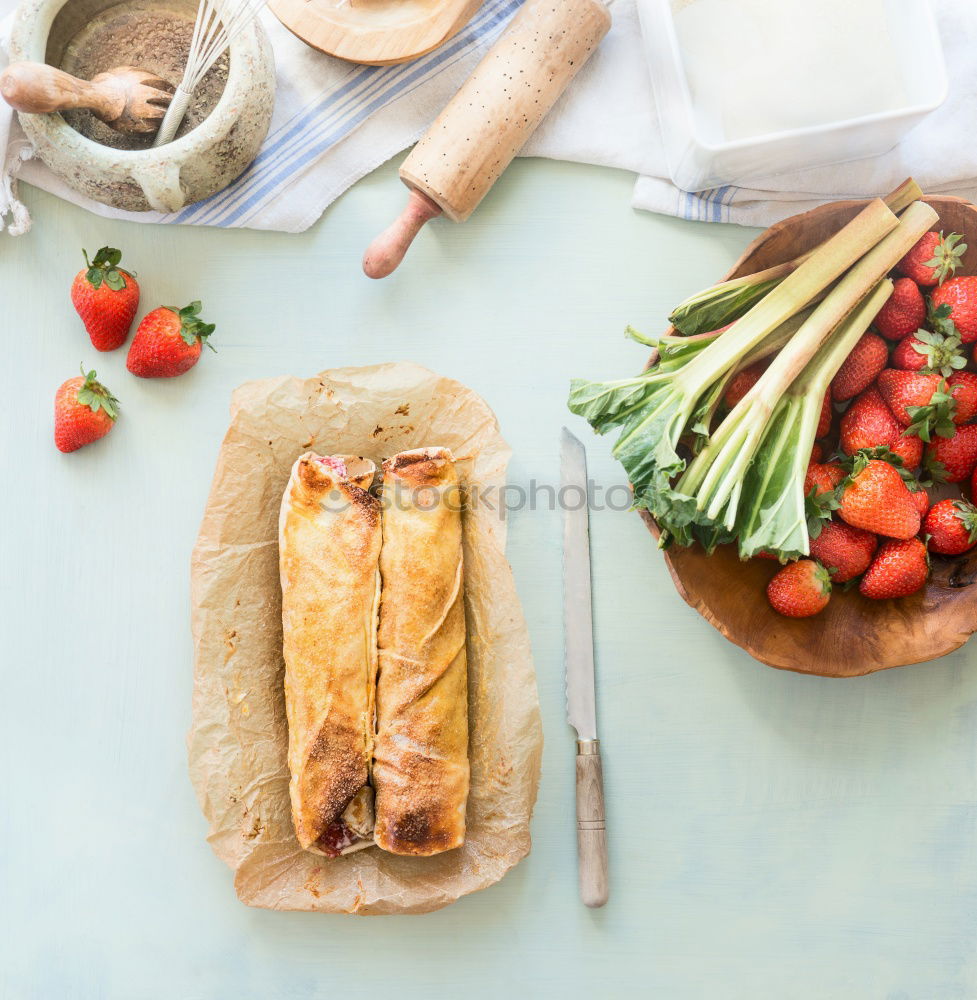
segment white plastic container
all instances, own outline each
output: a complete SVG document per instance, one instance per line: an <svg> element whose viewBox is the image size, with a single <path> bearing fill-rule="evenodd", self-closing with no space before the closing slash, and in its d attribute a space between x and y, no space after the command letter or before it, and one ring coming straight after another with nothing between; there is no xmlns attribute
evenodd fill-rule
<svg viewBox="0 0 977 1000"><path fill-rule="evenodd" d="M821 165L878 155L892 148L910 129L945 100L947 92L945 64L935 20L926 0L637 0L670 176L679 189L697 191Z"/></svg>

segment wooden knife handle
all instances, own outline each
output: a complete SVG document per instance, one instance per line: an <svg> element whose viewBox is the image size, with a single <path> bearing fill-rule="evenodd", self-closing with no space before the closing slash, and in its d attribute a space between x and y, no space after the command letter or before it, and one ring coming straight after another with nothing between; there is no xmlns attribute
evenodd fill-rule
<svg viewBox="0 0 977 1000"><path fill-rule="evenodd" d="M117 88L107 87L74 77L52 66L38 63L21 62L12 64L0 74L0 93L9 105L19 111L33 113L47 113L62 110L83 108L90 109L107 118L117 117L125 103L124 95L117 92Z"/></svg>
<svg viewBox="0 0 977 1000"><path fill-rule="evenodd" d="M608 880L608 865L602 767L598 740L578 740L576 763L576 798L578 857L581 900L589 907L601 907L607 902L609 893Z"/></svg>

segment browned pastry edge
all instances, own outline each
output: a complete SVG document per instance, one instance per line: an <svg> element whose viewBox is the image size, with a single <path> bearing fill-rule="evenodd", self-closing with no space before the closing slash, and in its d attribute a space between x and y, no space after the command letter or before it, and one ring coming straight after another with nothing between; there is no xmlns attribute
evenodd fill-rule
<svg viewBox="0 0 977 1000"><path fill-rule="evenodd" d="M280 561L283 595L283 645L286 661L285 689L289 723L290 791L296 835L302 847L329 854L342 853L360 839L344 820L343 814L368 782L372 751L373 689L376 659L375 642L360 649L360 634L349 628L359 617L375 635L377 605L380 515L379 501L357 482L368 486L373 477L373 463L351 469L355 482L341 475L312 452L296 460L283 500L280 521ZM327 506L329 497L348 502ZM353 464L354 456L336 456Z"/></svg>
<svg viewBox="0 0 977 1000"><path fill-rule="evenodd" d="M457 848L464 841L469 772L467 753L467 673L460 507L444 504L430 511L410 506L411 497L383 506L384 546L381 550L382 591L378 645L379 661L377 731L374 752L374 782L377 794L375 837L379 847L392 853L425 856ZM439 447L401 453L383 462L384 490L458 487L452 453Z"/></svg>

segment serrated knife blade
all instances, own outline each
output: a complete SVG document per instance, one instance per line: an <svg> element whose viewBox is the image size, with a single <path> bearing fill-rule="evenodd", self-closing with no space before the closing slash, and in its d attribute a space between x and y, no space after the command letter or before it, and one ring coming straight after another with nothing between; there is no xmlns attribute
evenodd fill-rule
<svg viewBox="0 0 977 1000"><path fill-rule="evenodd" d="M597 740L595 677L593 645L591 573L589 538L588 481L585 447L567 428L563 428L561 444L561 497L563 508L563 530L564 613L566 687L568 720L581 740Z"/></svg>
<svg viewBox="0 0 977 1000"><path fill-rule="evenodd" d="M601 907L607 902L609 891L602 766L597 732L589 525L589 497L586 453L583 445L568 429L563 428L561 446L561 501L563 512L564 623L567 712L569 722L577 730L576 789L577 839L580 892L583 902L590 907Z"/></svg>

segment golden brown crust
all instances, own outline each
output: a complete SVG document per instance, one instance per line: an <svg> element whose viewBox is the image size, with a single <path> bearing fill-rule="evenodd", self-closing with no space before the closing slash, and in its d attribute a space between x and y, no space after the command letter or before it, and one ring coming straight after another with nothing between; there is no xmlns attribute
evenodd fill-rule
<svg viewBox="0 0 977 1000"><path fill-rule="evenodd" d="M310 452L297 459L283 498L280 520L280 552L286 704L289 726L290 791L295 833L302 847L315 849L328 828L342 822L343 812L368 781L372 750L381 531L379 502L366 491L375 471L371 462L355 467L352 456L335 456L341 462L329 464Z"/></svg>
<svg viewBox="0 0 977 1000"><path fill-rule="evenodd" d="M379 562L383 586L378 637L377 729L373 772L376 795L376 843L394 854L430 855L455 848L464 842L466 805L469 785L466 651L459 485L451 453L444 449L423 449L398 455L383 464L383 545Z"/></svg>

